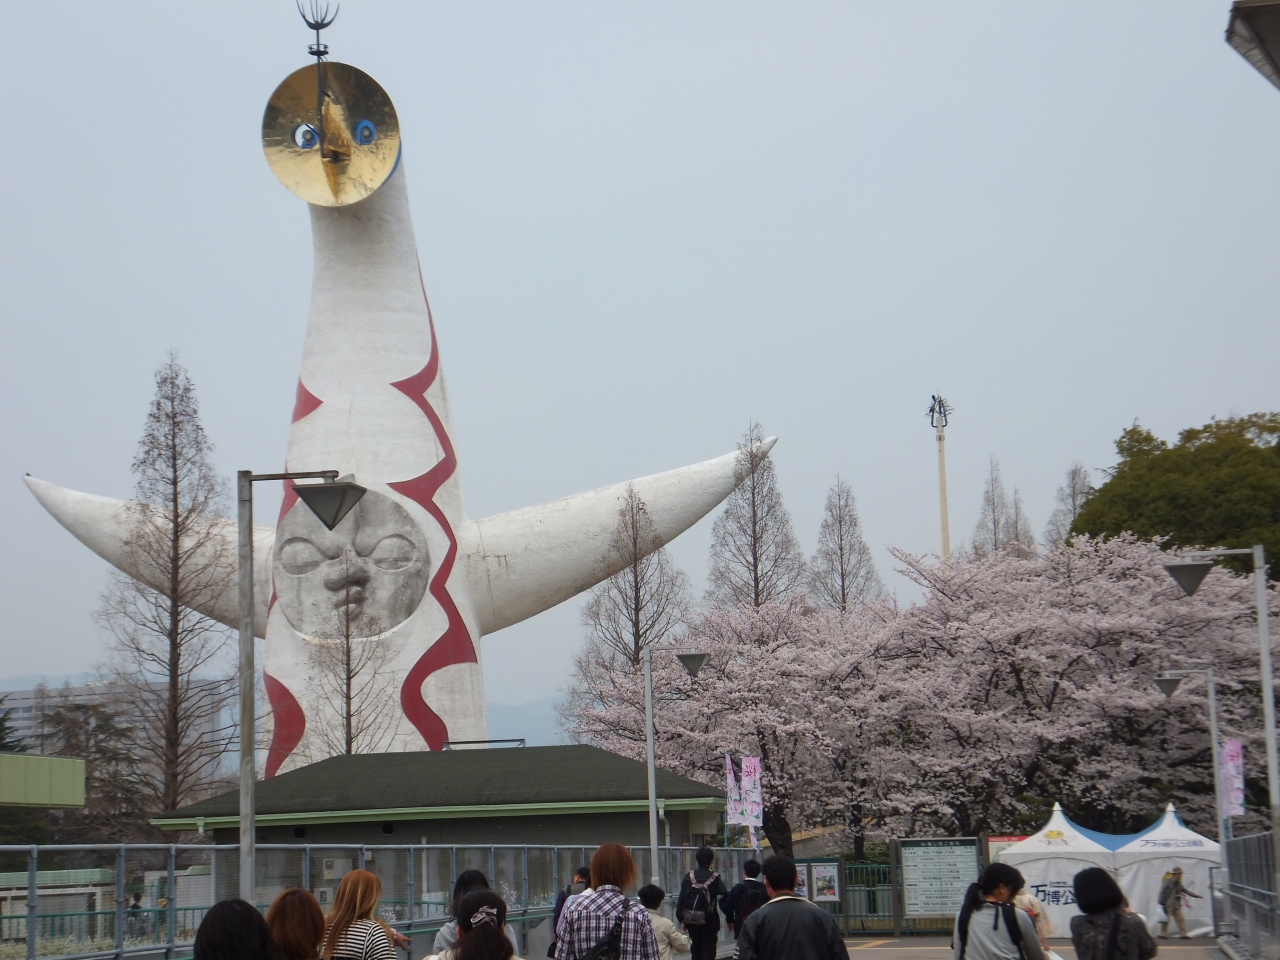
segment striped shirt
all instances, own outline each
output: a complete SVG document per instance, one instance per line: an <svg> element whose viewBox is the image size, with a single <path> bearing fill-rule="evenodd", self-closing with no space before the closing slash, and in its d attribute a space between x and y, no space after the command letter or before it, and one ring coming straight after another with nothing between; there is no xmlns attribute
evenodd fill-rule
<svg viewBox="0 0 1280 960"><path fill-rule="evenodd" d="M625 902L622 892L617 886L601 885L592 892L580 894L567 901L557 929L555 960L578 960L609 934ZM621 960L659 960L658 944L648 912L639 901L634 899L629 902L621 927Z"/></svg>
<svg viewBox="0 0 1280 960"><path fill-rule="evenodd" d="M390 939L382 925L371 919L356 919L339 939L333 953L333 960L395 960L395 955ZM319 955L324 958L329 939L327 932Z"/></svg>

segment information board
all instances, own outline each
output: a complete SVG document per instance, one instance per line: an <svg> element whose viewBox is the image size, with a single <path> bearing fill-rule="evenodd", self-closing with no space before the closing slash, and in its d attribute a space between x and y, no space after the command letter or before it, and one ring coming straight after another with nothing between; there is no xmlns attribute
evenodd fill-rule
<svg viewBox="0 0 1280 960"><path fill-rule="evenodd" d="M953 916L959 911L968 887L977 879L980 868L978 839L973 838L905 840L900 841L905 916Z"/></svg>

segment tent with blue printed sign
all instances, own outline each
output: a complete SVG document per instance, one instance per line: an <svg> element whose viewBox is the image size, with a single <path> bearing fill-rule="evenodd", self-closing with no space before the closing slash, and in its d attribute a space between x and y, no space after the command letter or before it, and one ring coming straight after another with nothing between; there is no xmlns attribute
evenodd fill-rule
<svg viewBox="0 0 1280 960"><path fill-rule="evenodd" d="M1072 887L1074 875L1087 867L1102 867L1113 875L1130 901L1130 908L1144 916L1152 933L1157 933L1157 897L1165 875L1177 865L1183 869L1183 885L1204 899L1191 899L1183 911L1190 936L1212 935L1210 870L1221 862L1218 844L1186 828L1170 803L1162 817L1144 831L1129 835L1112 835L1089 830L1072 823L1055 802L1049 822L1036 834L1000 852L1000 861L1019 868L1026 880L1026 890L1044 905L1057 937L1068 937L1070 918L1079 914Z"/></svg>

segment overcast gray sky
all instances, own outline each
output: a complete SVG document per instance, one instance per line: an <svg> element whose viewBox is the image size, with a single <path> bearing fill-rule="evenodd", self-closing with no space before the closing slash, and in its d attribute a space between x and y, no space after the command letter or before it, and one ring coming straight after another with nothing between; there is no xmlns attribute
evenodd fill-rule
<svg viewBox="0 0 1280 960"><path fill-rule="evenodd" d="M752 417L781 438L773 456L805 549L812 549L825 493L837 472L850 479L887 585L911 599L885 548L938 549L935 446L924 416L931 392L943 391L958 408L948 440L953 542L972 533L988 456L1021 491L1039 532L1067 465L1110 466L1115 436L1136 417L1165 438L1211 417L1277 408L1276 222L1280 207L1280 95L1223 42L1228 0L1068 3L438 3L347 0L326 38L335 57L372 73L396 102L422 266L438 325L467 507L477 517L729 452ZM311 250L307 209L269 173L258 142L262 108L278 81L306 61L307 35L290 0L209 4L4 4L0 36L5 212L0 238L3 555L2 674L75 673L102 657L103 638L90 619L107 568L49 518L21 485L22 472L92 493L129 496L131 460L159 361L174 346L193 374L222 471L281 467L310 292ZM489 699L514 704L555 694L581 636L576 601L483 641ZM709 518L673 547L700 590L705 581ZM274 517L273 491L261 490L258 515Z"/></svg>

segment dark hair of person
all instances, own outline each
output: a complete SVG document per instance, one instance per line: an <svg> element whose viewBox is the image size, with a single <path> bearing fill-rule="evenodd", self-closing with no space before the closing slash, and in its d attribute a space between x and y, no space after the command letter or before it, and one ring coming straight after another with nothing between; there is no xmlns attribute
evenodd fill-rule
<svg viewBox="0 0 1280 960"><path fill-rule="evenodd" d="M1003 863L997 862L991 864L984 869L978 881L970 885L966 894L963 908L972 911L981 908L985 902L985 897L994 893L1002 885L1008 888L1010 895L1015 895L1026 885L1023 876L1016 868Z"/></svg>
<svg viewBox="0 0 1280 960"><path fill-rule="evenodd" d="M704 845L698 849L695 856L697 864L704 869L709 868L714 861L714 852L711 847Z"/></svg>
<svg viewBox="0 0 1280 960"><path fill-rule="evenodd" d="M665 898L665 890L651 883L640 888L637 895L643 906L651 910L656 910L660 908L662 903Z"/></svg>
<svg viewBox="0 0 1280 960"><path fill-rule="evenodd" d="M775 854L765 859L761 869L767 883L774 892L793 891L796 886L798 875L796 865L792 859L783 855Z"/></svg>
<svg viewBox="0 0 1280 960"><path fill-rule="evenodd" d="M483 889L489 889L489 883L483 872L473 869L463 871L456 879L451 904L451 914L456 920L459 916L458 906L463 897L474 890Z"/></svg>
<svg viewBox="0 0 1280 960"><path fill-rule="evenodd" d="M279 960L280 954L273 940L266 921L255 907L240 899L230 899L218 902L207 911L197 930L193 946L193 960Z"/></svg>
<svg viewBox="0 0 1280 960"><path fill-rule="evenodd" d="M1124 895L1114 879L1106 870L1098 867L1091 867L1080 871L1073 877L1073 887L1079 909L1086 914L1094 914L1119 908L1125 905Z"/></svg>
<svg viewBox="0 0 1280 960"><path fill-rule="evenodd" d="M590 868L586 865L581 865L575 872L575 879L585 882L590 886Z"/></svg>
<svg viewBox="0 0 1280 960"><path fill-rule="evenodd" d="M597 889L606 885L616 886L624 892L634 886L637 878L637 869L634 861L627 848L616 843L607 843L600 846L593 856L590 867L592 885Z"/></svg>
<svg viewBox="0 0 1280 960"><path fill-rule="evenodd" d="M323 913L315 897L307 890L300 888L290 888L278 895L269 908L266 917L267 926L284 960L314 960L318 957L325 930L325 921Z"/></svg>
<svg viewBox="0 0 1280 960"><path fill-rule="evenodd" d="M757 878L761 871L761 866L760 862L754 859L748 859L743 865L743 871L744 875L750 878Z"/></svg>
<svg viewBox="0 0 1280 960"><path fill-rule="evenodd" d="M514 949L504 932L507 910L503 899L488 888L476 888L465 894L456 902L459 939L453 950L453 960L510 960L514 955Z"/></svg>

